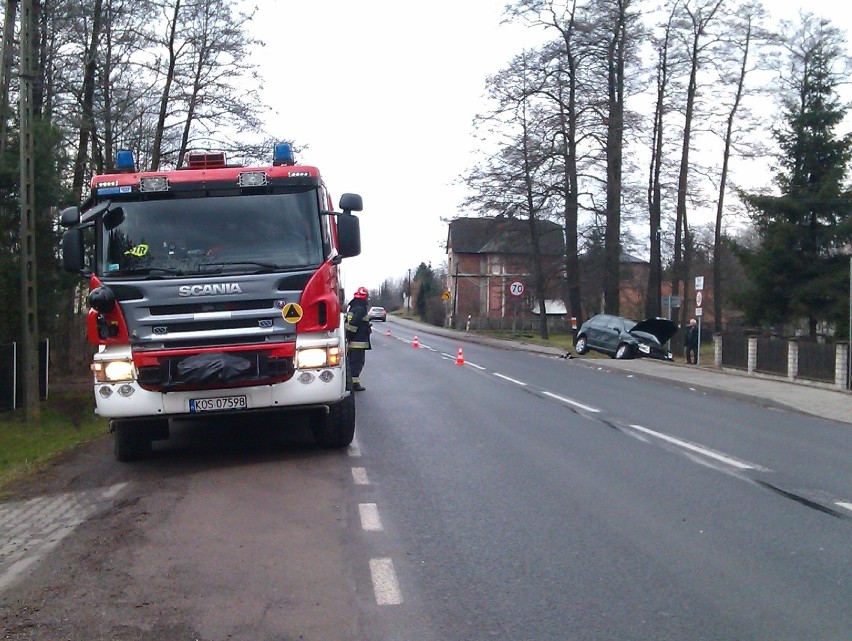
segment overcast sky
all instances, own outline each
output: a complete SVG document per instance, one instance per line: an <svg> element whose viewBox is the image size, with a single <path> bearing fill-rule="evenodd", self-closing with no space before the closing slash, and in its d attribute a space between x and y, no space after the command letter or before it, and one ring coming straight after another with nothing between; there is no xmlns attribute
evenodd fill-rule
<svg viewBox="0 0 852 641"><path fill-rule="evenodd" d="M259 10L251 31L267 45L254 59L264 80L262 96L272 108L265 129L307 147L297 161L318 166L337 203L342 192L356 192L364 197L364 210L361 214L362 256L344 261L344 275L347 295L360 285L376 289L386 278L399 279L425 261L437 267L445 260L446 224L441 220L458 216L465 191L456 181L477 159L472 118L485 110L485 77L502 69L512 57L542 41L543 33L516 25L501 25L505 0L432 0L420 3L391 0L309 0L255 0ZM836 25L850 32L852 11L846 0L769 0L764 3L775 17L795 18L800 7L832 19Z"/></svg>

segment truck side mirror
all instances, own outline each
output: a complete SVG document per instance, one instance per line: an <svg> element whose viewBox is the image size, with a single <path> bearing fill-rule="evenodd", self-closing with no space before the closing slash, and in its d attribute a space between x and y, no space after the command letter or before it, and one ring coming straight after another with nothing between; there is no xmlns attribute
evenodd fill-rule
<svg viewBox="0 0 852 641"><path fill-rule="evenodd" d="M363 211L363 202L360 195L351 193L345 193L340 197L339 207L346 215L354 211Z"/></svg>
<svg viewBox="0 0 852 641"><path fill-rule="evenodd" d="M71 206L62 210L60 217L60 226L67 228L78 224L80 212L79 211L79 207L75 206Z"/></svg>
<svg viewBox="0 0 852 641"><path fill-rule="evenodd" d="M338 246L339 254L343 257L353 257L361 254L360 225L359 219L356 216L344 213L337 217L337 224L339 247Z"/></svg>
<svg viewBox="0 0 852 641"><path fill-rule="evenodd" d="M63 268L65 271L78 273L84 269L84 251L82 233L81 229L77 228L64 231L61 244Z"/></svg>

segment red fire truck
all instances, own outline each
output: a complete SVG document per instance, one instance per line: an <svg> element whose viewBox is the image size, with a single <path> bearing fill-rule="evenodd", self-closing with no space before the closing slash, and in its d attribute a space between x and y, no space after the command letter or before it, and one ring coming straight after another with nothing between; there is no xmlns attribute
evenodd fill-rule
<svg viewBox="0 0 852 641"><path fill-rule="evenodd" d="M124 462L149 456L153 441L169 438L169 419L279 409L302 410L310 414L314 435L321 447L344 447L353 441L355 425L355 407L346 360L341 260L361 253L359 219L351 213L363 209L360 195L342 194L337 213L317 167L295 164L290 144L275 145L272 166L240 167L227 164L223 153L189 153L184 167L173 171L137 172L131 152L118 152L115 173L93 177L90 197L79 207L69 207L61 213L63 267L89 279L88 341L98 346L92 365L97 413L110 419L117 459Z"/></svg>

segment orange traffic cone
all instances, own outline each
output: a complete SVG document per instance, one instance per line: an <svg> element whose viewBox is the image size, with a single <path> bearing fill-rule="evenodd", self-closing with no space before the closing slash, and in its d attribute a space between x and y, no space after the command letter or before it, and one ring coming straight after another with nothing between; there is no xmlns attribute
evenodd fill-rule
<svg viewBox="0 0 852 641"><path fill-rule="evenodd" d="M412 342L412 347L415 348L419 348L419 341L417 336L415 335Z"/></svg>
<svg viewBox="0 0 852 641"><path fill-rule="evenodd" d="M459 347L458 350L456 362L457 365L463 365L465 364L462 347Z"/></svg>

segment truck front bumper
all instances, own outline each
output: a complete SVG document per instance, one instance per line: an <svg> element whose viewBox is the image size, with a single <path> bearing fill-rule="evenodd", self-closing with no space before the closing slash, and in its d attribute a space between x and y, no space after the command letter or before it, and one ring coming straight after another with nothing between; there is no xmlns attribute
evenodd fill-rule
<svg viewBox="0 0 852 641"><path fill-rule="evenodd" d="M205 399L231 399L246 398L220 404L222 410L246 409L250 410L336 403L348 394L343 367L297 371L290 380L278 384L211 390L161 392L145 390L135 381L119 383L95 383L96 414L110 418L161 417L214 413L199 411L199 407L212 405L196 402Z"/></svg>

